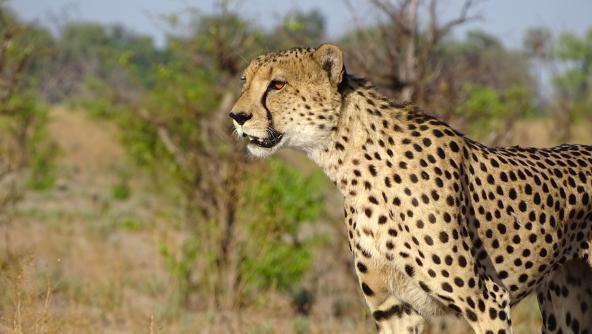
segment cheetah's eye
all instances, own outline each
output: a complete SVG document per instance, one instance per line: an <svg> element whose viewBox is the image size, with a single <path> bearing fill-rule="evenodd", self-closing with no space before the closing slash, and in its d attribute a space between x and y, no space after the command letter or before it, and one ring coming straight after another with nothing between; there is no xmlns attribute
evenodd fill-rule
<svg viewBox="0 0 592 334"><path fill-rule="evenodd" d="M272 80L269 87L272 89L277 90L281 90L286 84L286 82L278 80Z"/></svg>
<svg viewBox="0 0 592 334"><path fill-rule="evenodd" d="M240 79L242 82L246 81L246 76L244 75L240 77Z"/></svg>

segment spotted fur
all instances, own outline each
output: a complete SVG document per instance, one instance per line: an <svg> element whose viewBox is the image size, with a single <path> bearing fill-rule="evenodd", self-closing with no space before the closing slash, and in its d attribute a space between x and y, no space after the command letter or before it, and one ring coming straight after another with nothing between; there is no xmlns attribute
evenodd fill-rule
<svg viewBox="0 0 592 334"><path fill-rule="evenodd" d="M346 228L361 289L381 333L421 333L426 319L440 314L455 313L463 316L477 334L504 334L512 332L510 308L533 291L537 292L543 313L545 333L590 333L590 276L589 260L592 240L592 146L566 145L541 149L517 147L492 148L471 140L441 121L409 105L399 105L380 94L372 85L345 73L341 49L331 45L323 45L317 49L294 49L260 56L246 68L243 92L232 110L237 134L251 139L248 149L255 156L266 157L281 147L293 147L303 150L322 168L344 196ZM280 89L274 89L269 83L278 80L286 84ZM262 147L259 143L266 138L274 143L273 147ZM238 112L248 115L248 120L236 121ZM580 268L570 276L569 266Z"/></svg>

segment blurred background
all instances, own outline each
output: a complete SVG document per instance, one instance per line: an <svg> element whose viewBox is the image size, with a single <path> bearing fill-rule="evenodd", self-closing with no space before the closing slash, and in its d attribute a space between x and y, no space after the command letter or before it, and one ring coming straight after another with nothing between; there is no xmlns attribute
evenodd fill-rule
<svg viewBox="0 0 592 334"><path fill-rule="evenodd" d="M75 0L0 0L0 333L375 333L355 277L342 221L341 199L323 174L299 152L287 151L265 162L248 158L243 145L233 138L227 113L240 89L239 74L253 56L271 50L333 42L345 49L347 71L367 77L393 99L413 101L470 136L491 145L549 146L566 142L592 143L592 1L335 0L278 2L237 0L216 1L178 0L93 1ZM516 333L539 333L540 317L535 300L529 297L512 313ZM448 319L433 322L431 333L470 333L460 320Z"/></svg>

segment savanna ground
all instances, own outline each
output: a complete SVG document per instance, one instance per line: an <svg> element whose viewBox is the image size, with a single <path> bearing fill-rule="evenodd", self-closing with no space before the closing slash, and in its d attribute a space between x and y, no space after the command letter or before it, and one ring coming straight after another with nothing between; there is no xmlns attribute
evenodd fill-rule
<svg viewBox="0 0 592 334"><path fill-rule="evenodd" d="M352 273L348 268L349 254L343 234L339 233L315 254L313 272L315 287L319 292L308 316L299 315L294 309L291 299L281 293L269 293L264 300L240 311L212 312L198 300L191 301L186 309L175 304L171 287L175 283L160 253L163 243L180 243L186 236L177 228L179 209L161 198L161 192L147 180L148 176L128 169L116 129L110 124L92 119L82 112L53 107L50 113L49 133L59 144L57 185L48 191L27 191L17 206L4 217L0 227L0 289L0 333L333 333L374 333L373 326ZM554 144L547 134L553 133L553 124L545 119L521 121L517 126L519 137L514 140L524 145L545 146ZM539 333L540 319L535 298L530 297L514 309L513 316L516 333ZM338 194L333 192L328 195L326 208L328 217L315 223L314 230L335 228L328 222L341 214ZM451 333L471 333L460 321L454 319L433 324L432 334L440 332L438 326L447 326ZM579 124L574 129L574 142L592 142L589 124ZM290 162L298 164L305 170L315 169L303 157L290 152L285 154ZM123 175L127 173L130 191L136 196L122 196L120 186Z"/></svg>

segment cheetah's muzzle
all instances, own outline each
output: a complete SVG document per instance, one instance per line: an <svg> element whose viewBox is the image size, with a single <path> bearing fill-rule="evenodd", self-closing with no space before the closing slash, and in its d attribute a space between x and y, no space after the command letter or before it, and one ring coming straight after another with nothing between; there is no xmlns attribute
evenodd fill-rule
<svg viewBox="0 0 592 334"><path fill-rule="evenodd" d="M242 134L249 139L249 143L260 147L267 148L271 148L275 146L280 142L284 135L275 129L271 129L267 132L269 133L268 137L264 138L254 137L256 136L251 136L247 134Z"/></svg>

